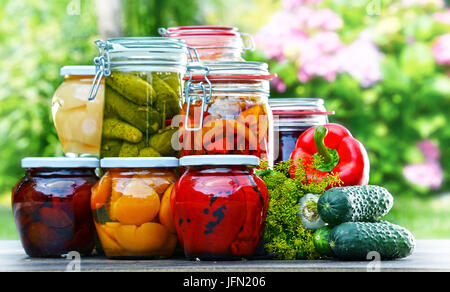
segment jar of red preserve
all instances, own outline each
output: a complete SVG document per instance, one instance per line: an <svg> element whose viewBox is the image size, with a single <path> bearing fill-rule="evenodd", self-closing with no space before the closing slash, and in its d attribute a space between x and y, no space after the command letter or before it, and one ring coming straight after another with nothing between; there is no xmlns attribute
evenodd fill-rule
<svg viewBox="0 0 450 292"><path fill-rule="evenodd" d="M26 169L26 174L14 187L12 195L12 203L13 213L20 238L26 253L31 257L59 257L72 251L76 251L85 256L90 254L94 248L95 238L95 229L90 206L91 188L98 181L94 171L99 165L98 159L94 158L23 158L22 167Z"/></svg>
<svg viewBox="0 0 450 292"><path fill-rule="evenodd" d="M273 118L268 102L270 91L270 80L276 75L268 73L268 64L257 62L224 62L205 63L201 66L194 65L188 66L185 87L185 99L179 119L172 119L172 126L179 127L180 157L188 155L220 155L227 154L254 155L273 164Z"/></svg>
<svg viewBox="0 0 450 292"><path fill-rule="evenodd" d="M328 115L334 114L334 111L327 111L324 105L324 100L316 98L273 98L268 100L273 113L274 119L275 162L284 161L288 160L295 147L298 137L309 128L313 126L323 125L328 123Z"/></svg>
<svg viewBox="0 0 450 292"><path fill-rule="evenodd" d="M251 257L255 252L262 236L269 200L268 191L263 181L255 174L254 169L259 163L259 159L255 156L241 155L200 155L196 156L186 156L180 159L180 165L188 168L175 185L171 199L175 227L186 257L190 259L198 258L203 260L224 259L237 259Z"/></svg>
<svg viewBox="0 0 450 292"><path fill-rule="evenodd" d="M249 34L238 31L238 28L229 26L182 26L178 27L160 28L159 33L164 37L183 39L187 45L195 49L199 60L204 61L244 61L242 54L248 50L252 51L255 47L253 39Z"/></svg>

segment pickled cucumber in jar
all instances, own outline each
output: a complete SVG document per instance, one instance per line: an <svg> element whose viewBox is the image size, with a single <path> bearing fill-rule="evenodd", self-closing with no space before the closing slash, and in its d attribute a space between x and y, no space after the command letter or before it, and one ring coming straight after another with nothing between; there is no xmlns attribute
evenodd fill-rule
<svg viewBox="0 0 450 292"><path fill-rule="evenodd" d="M181 73L173 72L129 72L113 71L110 76L105 78L105 95L104 118L102 130L102 140L100 152L101 157L146 157L177 156L171 144L172 135L178 130L168 126L172 118L180 113L182 101L182 88Z"/></svg>

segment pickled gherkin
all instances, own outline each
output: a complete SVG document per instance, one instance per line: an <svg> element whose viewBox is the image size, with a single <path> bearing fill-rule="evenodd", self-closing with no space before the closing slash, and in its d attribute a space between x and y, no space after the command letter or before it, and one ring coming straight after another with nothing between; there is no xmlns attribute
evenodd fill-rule
<svg viewBox="0 0 450 292"><path fill-rule="evenodd" d="M172 140L172 136L179 130L176 128L171 127L163 130L161 130L157 133L151 136L149 140L149 144L150 146L161 154L165 156L170 156L175 154L171 144Z"/></svg>
<svg viewBox="0 0 450 292"><path fill-rule="evenodd" d="M177 132L177 128L166 128L166 124L169 124L171 119L181 111L181 95L182 91L181 78L181 73L171 72L127 72L113 71L110 76L105 78L105 104L101 152L100 157L145 157L176 156L176 151L171 147L172 135Z"/></svg>

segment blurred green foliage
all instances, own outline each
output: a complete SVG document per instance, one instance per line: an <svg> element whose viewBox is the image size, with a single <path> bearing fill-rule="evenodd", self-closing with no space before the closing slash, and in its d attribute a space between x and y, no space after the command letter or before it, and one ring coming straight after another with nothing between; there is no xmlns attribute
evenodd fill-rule
<svg viewBox="0 0 450 292"><path fill-rule="evenodd" d="M380 15L367 16L365 1L359 2L352 1L351 8L348 0L330 0L322 2L321 7L331 9L341 17L344 24L338 31L343 42L350 43L365 29L370 28L375 31L375 42L385 57L381 64L382 80L369 88L363 88L358 81L347 74L339 74L335 81L329 82L322 78L315 78L303 84L297 79L297 64L289 60L281 62L269 60L271 70L279 76L287 86L287 90L281 94L272 90L271 97L324 97L327 109L336 111L336 115L330 117L330 121L342 124L349 128L354 136L364 144L368 151L371 163L370 184L385 185L393 194L406 195L429 195L435 193L428 189L416 186L406 181L402 173L403 168L408 164L423 162L424 158L415 145L420 141L428 138L437 144L441 152L441 163L444 170L444 182L439 192L450 190L450 129L450 77L449 67L436 65L431 48L437 37L450 31L450 27L431 20L436 8L430 6L393 9L389 4L398 4L398 1L384 1ZM247 56L248 60L266 61L266 56L261 52L254 52Z"/></svg>
<svg viewBox="0 0 450 292"><path fill-rule="evenodd" d="M1 0L0 5L0 85L0 160L0 194L8 193L24 172L20 167L20 161L23 157L40 156L58 156L63 155L53 124L51 113L51 102L53 94L64 78L58 75L60 67L67 65L92 64L92 59L99 53L93 42L98 38L95 0L80 0L79 12L72 0L57 1L35 0L14 1L10 0ZM181 5L179 0L135 0L131 1L122 1L122 14L123 32L125 36L134 36L157 35L157 28L162 26L195 24L198 17L196 1L189 1L189 5Z"/></svg>

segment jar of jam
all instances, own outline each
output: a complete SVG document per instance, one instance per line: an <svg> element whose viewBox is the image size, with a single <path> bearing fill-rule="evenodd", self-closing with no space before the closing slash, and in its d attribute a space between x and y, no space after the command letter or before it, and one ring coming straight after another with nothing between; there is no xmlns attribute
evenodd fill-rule
<svg viewBox="0 0 450 292"><path fill-rule="evenodd" d="M176 231L184 249L185 255L189 260L198 258L203 260L224 259L237 259L251 257L255 252L262 236L269 200L268 191L263 181L255 174L254 169L259 163L259 159L255 156L241 155L202 155L198 156L186 156L180 159L180 165L188 168L187 170L176 183L173 192L171 201Z"/></svg>
<svg viewBox="0 0 450 292"><path fill-rule="evenodd" d="M54 124L61 144L64 152L68 156L98 155L100 150L101 130L103 114L104 86L103 79L100 84L98 91L98 97L93 101L88 100L89 93L96 71L95 66L63 66L60 71L61 76L64 76L64 82L59 86L54 94L52 101L52 112Z"/></svg>
<svg viewBox="0 0 450 292"><path fill-rule="evenodd" d="M100 157L169 157L176 156L176 152L171 145L172 135L178 130L169 126L172 118L180 113L182 102L182 77L185 73L189 50L183 40L159 37L146 37L142 38L119 38L96 42L101 54L94 61L97 66L97 74L90 96L91 100L95 98L96 90L101 78L105 78L105 108L103 116L102 136L100 152Z"/></svg>
<svg viewBox="0 0 450 292"><path fill-rule="evenodd" d="M228 154L253 155L273 163L273 118L268 102L270 91L269 83L275 74L269 74L267 64L256 62L210 62L200 66L192 65L188 66L188 72L185 85L185 100L179 120L174 122L182 123L179 131L180 147L180 157L187 155L217 155Z"/></svg>
<svg viewBox="0 0 450 292"><path fill-rule="evenodd" d="M185 40L188 45L196 49L198 59L202 61L244 61L242 54L248 50L254 50L255 47L253 39L249 34L243 33L238 31L238 28L229 26L182 26L178 27L160 28L159 32L162 36L172 38L177 38Z"/></svg>
<svg viewBox="0 0 450 292"><path fill-rule="evenodd" d="M332 111L327 111L325 108L323 99L313 98L273 98L268 100L274 116L274 129L275 151L275 162L284 161L289 160L290 155L295 148L296 143L299 136L310 127L328 123L328 115L335 113Z"/></svg>
<svg viewBox="0 0 450 292"><path fill-rule="evenodd" d="M93 211L96 229L104 252L108 258L166 258L172 256L177 244L177 239L170 202L170 198L174 183L178 179L174 171L178 166L178 159L166 157L150 158L106 158L101 160L101 167L105 170L105 174L92 189L91 207Z"/></svg>
<svg viewBox="0 0 450 292"><path fill-rule="evenodd" d="M95 230L90 205L91 189L97 180L95 169L99 164L98 159L94 158L23 158L22 167L26 169L26 174L15 186L12 193L12 207L16 225L21 241L26 253L31 257L59 257L72 251L76 251L85 256L90 255L94 247L95 239Z"/></svg>

